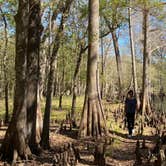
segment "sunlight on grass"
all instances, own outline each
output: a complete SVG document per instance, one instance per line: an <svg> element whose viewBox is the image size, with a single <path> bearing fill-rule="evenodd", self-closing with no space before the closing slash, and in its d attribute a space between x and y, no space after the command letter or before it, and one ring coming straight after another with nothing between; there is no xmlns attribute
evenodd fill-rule
<svg viewBox="0 0 166 166"><path fill-rule="evenodd" d="M63 120L65 119L67 114L71 111L72 97L70 96L64 96L62 102L62 109L59 109L59 97L53 98L52 102L51 119L55 119L59 121ZM84 96L78 96L76 102L76 116L80 119L84 101ZM0 116L1 120L3 118L4 120L5 112L5 105L4 100L1 99L0 102ZM107 110L111 109L112 110L116 109L119 105L117 104L111 104L104 102L103 101L104 110L107 109ZM118 127L116 128L116 125L112 119L112 117L111 117L106 121L108 129L110 126L110 124L115 127L114 130L118 131L119 130ZM9 101L9 112L10 116L11 116L13 108L13 101L11 98ZM43 114L44 114L45 104L45 99L43 99L40 104L41 104L41 109Z"/></svg>
<svg viewBox="0 0 166 166"><path fill-rule="evenodd" d="M0 99L0 119L4 119L5 115L5 100L4 99ZM13 110L13 100L11 99L9 99L9 110L10 118Z"/></svg>
<svg viewBox="0 0 166 166"><path fill-rule="evenodd" d="M61 121L61 120L65 119L67 113L68 114L70 112L71 108L72 101L72 97L70 96L64 96L62 102L62 109L59 109L59 98L53 98L52 103L51 119L56 119ZM76 102L76 114L80 113L82 110L84 99L84 97L82 96L78 96ZM41 103L42 112L44 112L45 105L45 101L44 99Z"/></svg>
<svg viewBox="0 0 166 166"><path fill-rule="evenodd" d="M72 97L70 96L65 96L63 97L62 106L62 110L61 110L58 108L59 104L59 98L53 98L52 103L51 119L54 119L61 120L65 119L67 112L68 114L71 109L72 99ZM76 113L78 113L82 111L83 104L84 100L84 96L78 96L76 102ZM5 115L5 103L4 99L0 99L0 118L3 119L4 119ZM11 116L13 109L13 100L11 99L9 99L9 112L10 116ZM44 113L45 105L45 99L43 99L40 104L41 104L41 108L43 114Z"/></svg>

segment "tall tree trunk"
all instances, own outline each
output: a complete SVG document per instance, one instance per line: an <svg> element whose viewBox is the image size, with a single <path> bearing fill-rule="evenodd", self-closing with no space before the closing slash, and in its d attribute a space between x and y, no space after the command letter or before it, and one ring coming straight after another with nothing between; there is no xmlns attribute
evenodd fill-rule
<svg viewBox="0 0 166 166"><path fill-rule="evenodd" d="M118 40L116 32L116 29L111 26L108 19L105 17L104 18L109 29L111 33L113 42L114 48L116 59L117 69L118 79L119 95L119 99L122 99L122 67L120 53Z"/></svg>
<svg viewBox="0 0 166 166"><path fill-rule="evenodd" d="M7 29L7 23L6 18L4 14L2 9L1 8L0 6L0 12L1 12L4 24L4 37L5 41L4 44L3 59L3 67L4 77L4 81L5 97L5 123L8 123L9 121L9 113L8 98L8 84L9 86L7 75L7 65L6 61L7 57L7 48L8 44Z"/></svg>
<svg viewBox="0 0 166 166"><path fill-rule="evenodd" d="M81 93L81 84L80 71L78 74L77 87L77 93L80 97Z"/></svg>
<svg viewBox="0 0 166 166"><path fill-rule="evenodd" d="M147 9L144 9L143 14L143 34L144 38L143 43L143 76L142 93L143 93L142 96L142 110L141 127L141 132L143 135L144 121L144 116L146 108L148 108L149 104L148 91L148 75L149 69L150 55L148 51L148 14L149 16L148 11Z"/></svg>
<svg viewBox="0 0 166 166"><path fill-rule="evenodd" d="M57 80L57 75L55 75L54 85L53 92L53 94L54 98L57 94L57 82L56 78Z"/></svg>
<svg viewBox="0 0 166 166"><path fill-rule="evenodd" d="M30 11L29 20L28 40L27 59L27 109L27 128L29 139L29 144L31 148L32 151L36 151L38 148L40 140L36 140L40 138L40 136L36 134L41 132L39 130L42 128L39 126L40 122L37 129L37 120L39 117L37 119L37 114L41 118L40 114L41 114L39 99L38 95L39 91L39 63L40 43L40 39L42 27L41 24L40 1L41 0L30 0L29 3L29 7Z"/></svg>
<svg viewBox="0 0 166 166"><path fill-rule="evenodd" d="M28 27L28 17L29 13L28 6L28 2L23 1L19 0L19 3L18 12L15 18L16 20L16 54L15 63L16 77L14 102L14 106L12 118L8 128L6 132L4 140L1 148L2 158L2 159L9 160L16 160L18 155L22 158L26 158L28 156L27 155L31 154L30 150L28 146L27 138L26 117L27 119L26 100L26 67L27 59L26 61L27 51Z"/></svg>
<svg viewBox="0 0 166 166"><path fill-rule="evenodd" d="M62 101L65 89L64 83L65 85L64 80L65 82L65 61L64 63L65 60L63 56L62 59L63 57L62 70L62 77L61 75L62 78L60 82L60 89L59 102L59 109L62 110ZM63 55L64 57L64 54Z"/></svg>
<svg viewBox="0 0 166 166"><path fill-rule="evenodd" d="M40 65L38 66L40 66L39 81L39 96L40 100L43 99L44 94L45 82L45 78L47 75L46 69L47 67L47 60L46 55L45 44L42 45L44 46L40 49L43 51L40 51L40 63L39 61Z"/></svg>
<svg viewBox="0 0 166 166"><path fill-rule="evenodd" d="M104 93L104 73L105 69L104 62L104 47L103 38L101 38L101 54L102 58L101 65L101 75L102 79L101 86L101 94L100 92L101 96L101 99L103 99Z"/></svg>
<svg viewBox="0 0 166 166"><path fill-rule="evenodd" d="M49 140L49 130L50 116L51 106L52 96L53 86L54 74L55 66L54 68L55 63L55 59L57 58L54 58L56 57L52 58L50 65L50 69L48 77L47 90L46 95L46 99L45 110L44 115L43 128L42 132L41 143L40 142L41 146L45 149L48 149L50 147ZM58 53L58 48L57 51Z"/></svg>
<svg viewBox="0 0 166 166"><path fill-rule="evenodd" d="M38 89L37 94L37 110L36 114L37 112L36 123L36 133L35 138L36 136L36 144L38 149L41 139L41 137L43 125L43 120L41 108L40 101L40 91L39 86L38 84L38 88L37 91Z"/></svg>
<svg viewBox="0 0 166 166"><path fill-rule="evenodd" d="M6 125L9 121L9 107L7 106L9 106L8 102L8 98L9 92L8 94L9 90L9 86L8 81L5 86L5 109L6 107L5 111L6 109L5 114L5 123Z"/></svg>
<svg viewBox="0 0 166 166"><path fill-rule="evenodd" d="M72 99L71 114L72 120L75 120L75 112L76 104L77 90L77 79L81 63L82 58L82 54L86 51L87 47L85 48L84 48L81 46L78 56L77 62L74 74L73 81L73 90L72 88L73 94Z"/></svg>
<svg viewBox="0 0 166 166"><path fill-rule="evenodd" d="M86 91L83 110L81 120L79 132L79 137L84 137L89 136L98 137L103 135L106 134L106 128L104 112L103 112L101 100L99 96L99 93L97 85L98 78L97 73L97 66L99 50L99 0L89 0L89 25L88 30L89 34L88 45L89 46L88 51L87 73L87 82Z"/></svg>
<svg viewBox="0 0 166 166"><path fill-rule="evenodd" d="M128 10L129 22L129 28L130 44L131 51L132 63L132 71L133 79L134 87L134 91L136 96L137 102L137 107L139 110L140 106L140 100L138 92L137 80L136 71L136 67L135 54L134 39L133 31L132 26L132 10L129 6Z"/></svg>
<svg viewBox="0 0 166 166"><path fill-rule="evenodd" d="M55 73L56 71L54 78L53 92L53 97L59 96L58 95L58 80L59 82L58 75L58 70L56 69L58 69L57 65L57 61L56 60L55 69Z"/></svg>
<svg viewBox="0 0 166 166"><path fill-rule="evenodd" d="M5 136L5 138L1 148L2 156L3 159L16 160L18 156L22 159L27 159L28 155L36 149L37 140L36 142L36 133L37 101L38 77L39 65L38 67L39 61L39 51L41 27L40 18L40 0L31 0L27 2L20 0L19 3L18 13L16 16L16 57L15 62L16 78L16 82L14 102L14 106L13 115Z"/></svg>
<svg viewBox="0 0 166 166"><path fill-rule="evenodd" d="M53 47L53 51L50 60L50 67L48 77L47 89L46 100L44 116L43 127L42 134L41 145L44 149L48 149L50 147L49 140L49 128L50 118L51 104L53 88L55 72L55 66L57 54L60 46L60 40L63 36L63 32L64 28L63 29L64 23L65 23L68 16L71 4L73 0L66 0L65 2L65 6L63 7L62 16L59 28L58 29L55 39L54 45Z"/></svg>
<svg viewBox="0 0 166 166"><path fill-rule="evenodd" d="M118 80L119 86L118 84L119 88L119 99L121 99L122 95L122 69L121 60L119 47L118 40L116 32L116 30L112 30L114 31L111 31L113 42L115 53L117 66Z"/></svg>
<svg viewBox="0 0 166 166"><path fill-rule="evenodd" d="M63 92L60 92L59 101L59 110L62 110L62 102L63 96Z"/></svg>

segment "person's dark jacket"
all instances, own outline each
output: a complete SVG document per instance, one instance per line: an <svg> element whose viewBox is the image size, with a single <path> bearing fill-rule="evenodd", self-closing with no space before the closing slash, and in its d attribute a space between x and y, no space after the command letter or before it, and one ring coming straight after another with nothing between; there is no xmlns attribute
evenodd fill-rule
<svg viewBox="0 0 166 166"><path fill-rule="evenodd" d="M137 104L137 102L135 98L129 99L128 97L125 102L125 111L127 114L130 113L135 113Z"/></svg>

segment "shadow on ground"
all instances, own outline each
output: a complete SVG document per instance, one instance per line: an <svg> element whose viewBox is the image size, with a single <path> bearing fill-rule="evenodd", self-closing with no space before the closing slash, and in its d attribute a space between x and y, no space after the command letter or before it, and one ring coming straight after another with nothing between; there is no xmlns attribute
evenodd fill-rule
<svg viewBox="0 0 166 166"><path fill-rule="evenodd" d="M156 141L158 138L158 136L154 135L155 136L143 135L136 135L134 136L133 136L129 139L132 140L143 140L144 139L148 141ZM115 134L115 135L120 137L123 138L128 139L128 135L126 134L121 133L116 131L110 131L110 133Z"/></svg>
<svg viewBox="0 0 166 166"><path fill-rule="evenodd" d="M91 166L95 166L94 163L94 162L83 159L80 159L79 163L84 164Z"/></svg>
<svg viewBox="0 0 166 166"><path fill-rule="evenodd" d="M78 137L78 130L76 129L74 130L70 130L72 131L68 130L64 131L64 130L59 133L61 134L68 137L73 139L77 139Z"/></svg>

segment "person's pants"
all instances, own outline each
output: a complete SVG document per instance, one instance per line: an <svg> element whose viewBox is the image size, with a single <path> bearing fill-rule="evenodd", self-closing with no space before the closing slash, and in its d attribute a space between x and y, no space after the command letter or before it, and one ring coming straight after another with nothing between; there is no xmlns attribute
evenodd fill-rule
<svg viewBox="0 0 166 166"><path fill-rule="evenodd" d="M134 128L134 127L135 113L127 113L127 121L128 127L129 135L132 135L132 131Z"/></svg>

